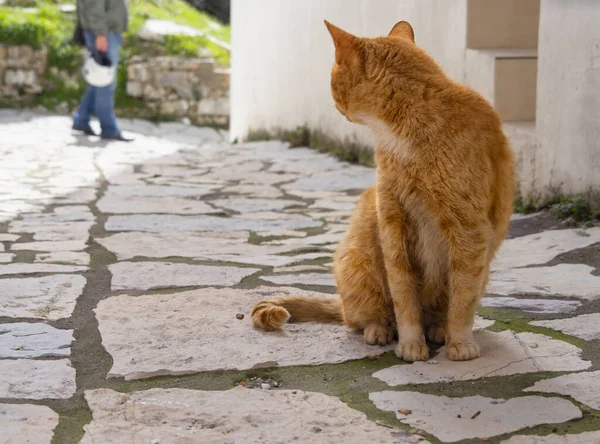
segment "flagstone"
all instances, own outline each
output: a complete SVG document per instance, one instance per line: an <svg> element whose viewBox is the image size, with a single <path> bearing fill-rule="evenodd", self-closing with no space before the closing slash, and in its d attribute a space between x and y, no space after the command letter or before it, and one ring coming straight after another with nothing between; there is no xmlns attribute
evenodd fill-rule
<svg viewBox="0 0 600 444"><path fill-rule="evenodd" d="M341 325L312 323L287 324L279 332L266 332L252 328L250 314L253 305L264 299L286 296L337 297L288 287L260 287L252 290L208 288L166 295L151 295L134 297L122 295L100 301L95 311L104 347L113 358L113 365L109 372L108 377L123 377L128 380L171 374L172 375L218 370L244 370L262 366L318 365L328 363L337 363L379 354L392 349L393 345L385 347L366 345L361 335ZM244 314L240 320L238 314Z"/></svg>
<svg viewBox="0 0 600 444"><path fill-rule="evenodd" d="M0 253L0 264L4 264L12 262L15 256L15 254L9 253Z"/></svg>
<svg viewBox="0 0 600 444"><path fill-rule="evenodd" d="M220 211L201 201L176 197L176 196L161 197L141 196L137 196L133 197L107 193L97 204L99 210L104 213L111 214L201 214L219 213Z"/></svg>
<svg viewBox="0 0 600 444"><path fill-rule="evenodd" d="M577 434L560 435L554 434L541 436L533 435L517 435L513 436L507 440L502 441L501 444L593 444L600 443L600 431L593 431L591 432L585 432Z"/></svg>
<svg viewBox="0 0 600 444"><path fill-rule="evenodd" d="M158 232L183 231L213 231L217 230L230 231L267 231L275 229L298 229L314 227L320 227L322 223L307 217L296 216L292 218L267 219L263 218L250 219L247 215L237 218L230 218L210 216L193 216L151 214L147 215L128 215L110 216L105 225L106 231L135 231Z"/></svg>
<svg viewBox="0 0 600 444"><path fill-rule="evenodd" d="M10 317L37 318L51 320L55 320L68 317L72 314L77 299L82 293L87 280L83 276L75 275L54 275L36 278L22 278L4 279L0 281L3 296L0 300L0 312L5 316Z"/></svg>
<svg viewBox="0 0 600 444"><path fill-rule="evenodd" d="M72 330L60 330L43 323L9 323L7 324L0 324L0 358L26 358L49 357L68 357L70 354L70 349L71 343L74 339Z"/></svg>
<svg viewBox="0 0 600 444"><path fill-rule="evenodd" d="M305 285L337 286L335 280L332 274L326 273L301 273L299 274L276 275L270 276L261 276L262 281L263 280L281 285L296 285L300 284Z"/></svg>
<svg viewBox="0 0 600 444"><path fill-rule="evenodd" d="M61 251L55 251L57 252L45 253L37 254L34 263L57 263L77 265L90 265L90 254L83 252Z"/></svg>
<svg viewBox="0 0 600 444"><path fill-rule="evenodd" d="M10 263L12 264L0 265L0 275L18 275L42 273L69 273L86 271L88 267L82 266L77 266L54 264L43 264L37 263L33 264L23 263Z"/></svg>
<svg viewBox="0 0 600 444"><path fill-rule="evenodd" d="M2 438L4 444L26 444L30 443L43 444L51 444L53 437L53 431L58 424L59 415L47 406L27 404L0 404L0 429L2 432Z"/></svg>
<svg viewBox="0 0 600 444"><path fill-rule="evenodd" d="M242 213L266 211L281 210L294 206L305 206L305 203L299 201L278 199L261 199L239 198L230 198L211 201L213 205Z"/></svg>
<svg viewBox="0 0 600 444"><path fill-rule="evenodd" d="M600 313L592 313L590 314L585 314L569 318L552 320L538 321L531 322L531 325L544 327L560 331L568 335L577 337L586 340L591 340L600 339Z"/></svg>
<svg viewBox="0 0 600 444"><path fill-rule="evenodd" d="M141 290L176 287L217 285L222 286L229 286L237 284L246 277L260 271L260 269L225 266L215 266L193 265L165 262L120 262L109 266L109 270L112 274L111 289L116 290L141 289Z"/></svg>
<svg viewBox="0 0 600 444"><path fill-rule="evenodd" d="M591 300L600 299L600 277L593 274L595 268L587 265L562 263L554 266L499 270L491 274L487 292L491 294L502 295L511 295L525 293L547 296L568 296Z"/></svg>
<svg viewBox="0 0 600 444"><path fill-rule="evenodd" d="M408 384L423 384L439 382L474 380L488 377L548 371L575 371L589 369L593 364L589 361L581 358L581 349L569 343L553 339L548 336L526 332L522 333L515 333L511 331L493 332L484 330L475 332L474 336L481 349L481 356L471 361L449 361L445 355L445 347L441 348L435 359L438 365L431 365L425 362L417 362L407 365L397 365L376 372L372 375L392 386Z"/></svg>
<svg viewBox="0 0 600 444"><path fill-rule="evenodd" d="M70 364L69 359L49 360L15 359L0 360L0 398L15 399L63 399L71 397L75 392L75 370Z"/></svg>
<svg viewBox="0 0 600 444"><path fill-rule="evenodd" d="M310 253L300 254L292 256L288 255L260 254L260 247L251 246L258 250L256 255L250 254L253 249L245 247L246 252L242 249L241 254L208 254L197 257L196 260L207 260L225 262L232 262L252 265L275 266L283 266L298 263L307 260L311 260L330 257L330 254L326 252L320 253Z"/></svg>
<svg viewBox="0 0 600 444"><path fill-rule="evenodd" d="M457 398L425 394L407 391L384 391L372 393L368 396L376 407L382 410L394 412L399 421L432 434L443 442L456 442L464 439L487 438L542 424L556 424L583 417L581 411L569 401L558 398L549 399L541 396L532 396L520 397L507 400L476 396ZM411 410L410 415L403 414L403 410Z"/></svg>
<svg viewBox="0 0 600 444"><path fill-rule="evenodd" d="M81 251L87 248L86 241L84 240L71 240L69 241L45 241L37 242L17 243L11 244L11 251L17 251L28 250L35 251L54 252L77 251Z"/></svg>
<svg viewBox="0 0 600 444"><path fill-rule="evenodd" d="M576 300L541 299L535 299L508 297L486 297L482 299L481 305L485 307L516 309L528 312L544 314L559 313L570 313L575 311L582 305L580 301Z"/></svg>
<svg viewBox="0 0 600 444"><path fill-rule="evenodd" d="M173 388L169 389L153 389L125 394L106 389L89 390L85 392L85 398L92 412L92 422L83 426L85 431L81 444L90 444L105 442L164 443L170 442L239 443L311 442L317 444L341 443L406 444L424 442L421 438L407 432L381 426L367 419L365 414L352 409L338 399L324 394L311 392L283 390L272 391L237 388L227 391L205 391Z"/></svg>
<svg viewBox="0 0 600 444"><path fill-rule="evenodd" d="M600 242L600 226L587 229L550 230L525 236L505 240L492 264L492 270L504 270L508 268L514 268L533 265L542 265L548 262L560 254L577 249L584 248Z"/></svg>
<svg viewBox="0 0 600 444"><path fill-rule="evenodd" d="M330 172L315 174L307 177L303 177L289 184L284 185L282 188L295 191L336 191L359 190L365 189L373 184L375 180L375 170L363 167L349 167L341 171Z"/></svg>
<svg viewBox="0 0 600 444"><path fill-rule="evenodd" d="M593 371L591 372L585 372L568 374L551 379L547 379L537 382L531 387L524 389L525 392L540 392L565 395L570 397L596 410L600 410L600 371Z"/></svg>

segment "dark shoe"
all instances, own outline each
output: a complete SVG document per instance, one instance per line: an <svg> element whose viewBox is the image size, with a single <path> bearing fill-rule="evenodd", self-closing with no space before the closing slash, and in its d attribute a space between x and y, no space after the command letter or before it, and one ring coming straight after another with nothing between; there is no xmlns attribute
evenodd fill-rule
<svg viewBox="0 0 600 444"><path fill-rule="evenodd" d="M109 136L101 135L100 137L105 140L112 140L126 142L131 142L135 140L135 139L131 137L127 137L122 134L117 134L119 135Z"/></svg>
<svg viewBox="0 0 600 444"><path fill-rule="evenodd" d="M99 135L95 133L93 129L89 126L85 127L80 127L73 125L72 129L76 131L82 132L86 135L91 136L96 136Z"/></svg>

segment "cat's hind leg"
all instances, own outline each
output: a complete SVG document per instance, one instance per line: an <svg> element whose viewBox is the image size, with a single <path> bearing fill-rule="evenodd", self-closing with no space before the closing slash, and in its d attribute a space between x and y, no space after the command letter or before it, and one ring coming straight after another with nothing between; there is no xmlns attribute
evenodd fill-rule
<svg viewBox="0 0 600 444"><path fill-rule="evenodd" d="M375 190L371 188L364 192L357 206L346 235L337 248L334 260L334 270L338 291L341 297L342 315L345 324L349 327L363 332L365 342L372 345L385 345L393 341L395 334L395 322L392 302L387 289L385 271L378 234L377 219L375 204Z"/></svg>

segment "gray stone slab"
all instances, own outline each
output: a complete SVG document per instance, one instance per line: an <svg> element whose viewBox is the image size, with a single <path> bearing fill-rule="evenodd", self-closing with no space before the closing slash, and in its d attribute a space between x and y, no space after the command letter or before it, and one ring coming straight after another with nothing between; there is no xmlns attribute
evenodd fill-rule
<svg viewBox="0 0 600 444"><path fill-rule="evenodd" d="M320 227L322 223L306 217L297 216L293 218L277 220L258 219L229 218L210 216L185 216L152 214L150 215L112 216L108 218L105 227L107 231L135 231L158 232L181 231L214 231L218 230L229 231L267 231L275 229L298 229L314 227Z"/></svg>
<svg viewBox="0 0 600 444"><path fill-rule="evenodd" d="M581 302L577 300L542 299L535 299L508 297L486 297L482 299L481 305L485 307L517 309L526 312L545 314L558 313L570 313L575 311L581 306Z"/></svg>
<svg viewBox="0 0 600 444"><path fill-rule="evenodd" d="M333 244L337 244L343 237L345 233L332 233L328 232L323 234L305 237L301 239L293 238L289 239L275 240L268 242L268 244L273 245L291 245L299 247L314 246Z"/></svg>
<svg viewBox="0 0 600 444"><path fill-rule="evenodd" d="M209 254L197 257L196 260L207 260L239 263L252 265L269 266L273 266L274 267L300 263L306 260L314 260L314 259L330 257L330 253L309 253L292 256L288 256L271 254L260 254L253 255L245 251L240 254ZM302 278L297 279L302 280Z"/></svg>
<svg viewBox="0 0 600 444"><path fill-rule="evenodd" d="M84 240L74 240L70 241L50 241L19 243L11 244L11 250L16 251L21 251L25 250L32 251L55 252L62 251L82 251L87 248L86 241Z"/></svg>
<svg viewBox="0 0 600 444"><path fill-rule="evenodd" d="M569 374L536 382L533 386L522 390L528 392L539 392L559 394L568 396L596 410L600 410L600 371L595 371L591 372L585 372Z"/></svg>
<svg viewBox="0 0 600 444"><path fill-rule="evenodd" d="M49 357L69 357L71 344L74 339L72 330L60 330L43 323L11 323L7 324L0 324L0 358L26 358Z"/></svg>
<svg viewBox="0 0 600 444"><path fill-rule="evenodd" d="M17 241L20 237L19 235L4 233L0 233L0 242L12 242Z"/></svg>
<svg viewBox="0 0 600 444"><path fill-rule="evenodd" d="M585 432L577 434L561 435L552 434L543 436L529 435L517 435L501 442L501 444L593 444L600 443L600 431L594 431L592 432Z"/></svg>
<svg viewBox="0 0 600 444"><path fill-rule="evenodd" d="M364 167L349 167L343 171L339 171L323 173L301 178L289 184L284 185L283 188L287 190L312 191L338 191L361 190L367 188L373 184L375 180L375 170Z"/></svg>
<svg viewBox="0 0 600 444"><path fill-rule="evenodd" d="M365 443L398 444L423 442L420 438L400 430L380 426L368 420L365 414L352 409L336 398L319 393L284 390L271 391L237 388L227 391L210 391L174 389L154 389L124 394L107 389L85 391L85 397L92 411L92 422L84 426L85 433L81 444L93 444L115 442L156 443L219 443L271 444L292 442L321 444L340 443L354 444Z"/></svg>
<svg viewBox="0 0 600 444"><path fill-rule="evenodd" d="M90 255L84 252L58 251L57 252L45 253L37 254L34 263L58 263L62 264L83 265L90 265Z"/></svg>
<svg viewBox="0 0 600 444"><path fill-rule="evenodd" d="M114 194L106 194L97 204L99 210L104 213L111 214L150 214L154 213L159 214L202 214L219 213L221 210L212 207L201 201L182 198L174 196L164 197L134 196L136 197L123 196Z"/></svg>
<svg viewBox="0 0 600 444"><path fill-rule="evenodd" d="M262 281L263 280L281 285L309 285L336 286L335 280L332 274L328 273L303 273L299 274L276 275L270 276L261 276Z"/></svg>
<svg viewBox="0 0 600 444"><path fill-rule="evenodd" d="M291 295L329 297L333 296L286 287L261 287L251 290L209 288L174 294L131 297L123 295L101 300L96 310L103 345L114 360L108 377L123 377L128 380L171 374L182 374L218 370L239 370L262 366L318 365L328 363L337 363L382 353L394 347L370 346L364 343L362 335L352 331L341 325L310 323L287 324L281 332L266 332L252 328L250 314L253 305L263 299ZM237 313L246 315L240 320L236 318Z"/></svg>
<svg viewBox="0 0 600 444"><path fill-rule="evenodd" d="M112 276L111 289L116 290L165 288L176 287L217 285L222 286L231 286L237 284L246 277L259 271L261 269L219 266L190 265L177 263L149 262L121 262L108 266Z"/></svg>
<svg viewBox="0 0 600 444"><path fill-rule="evenodd" d="M50 320L55 320L71 316L78 297L82 294L86 281L83 276L73 275L56 275L37 278L27 278L1 279L1 283L3 296L0 300L0 311L4 316L11 317L36 318Z"/></svg>
<svg viewBox="0 0 600 444"><path fill-rule="evenodd" d="M89 234L89 230L94 222L81 221L83 222L56 222L48 223L41 221L34 224L21 221L15 221L10 224L9 231L17 233L34 233L33 240L40 241L52 241L87 240Z"/></svg>
<svg viewBox="0 0 600 444"><path fill-rule="evenodd" d="M213 187L176 187L172 186L137 184L139 185L114 185L109 187L106 194L127 197L192 197L199 198L213 192Z"/></svg>
<svg viewBox="0 0 600 444"><path fill-rule="evenodd" d="M51 444L53 436L53 431L58 424L59 415L48 407L46 406L26 404L0 404L0 429L2 432L2 438L4 444Z"/></svg>
<svg viewBox="0 0 600 444"><path fill-rule="evenodd" d="M550 403L548 398L537 396L527 396L506 400L475 396L459 398L431 395L408 391L402 392L384 391L372 393L368 396L378 409L394 412L400 422L416 427L434 435L443 442L453 442L465 439L488 438L542 424L556 424L583 417L581 411L569 401L554 397ZM406 409L412 411L408 416L399 411ZM481 413L473 418L477 412Z"/></svg>
<svg viewBox="0 0 600 444"><path fill-rule="evenodd" d="M596 227L585 230L581 229L550 230L525 236L505 240L492 264L493 270L503 270L509 268L514 268L532 265L543 265L560 254L577 249L586 247L594 244L600 242L600 227Z"/></svg>
<svg viewBox="0 0 600 444"><path fill-rule="evenodd" d="M197 256L201 253L208 254L241 254L245 251L249 255L272 253L283 251L283 248L268 248L248 244L249 233L242 231L229 233L225 232L218 233L210 232L167 232L161 233L129 232L119 233L103 238L96 238L96 241L110 251L116 254L119 260L124 260L136 257L160 258L173 257L187 257L192 258Z"/></svg>
<svg viewBox="0 0 600 444"><path fill-rule="evenodd" d="M553 320L537 321L530 322L532 325L544 327L560 331L565 334L577 337L586 340L591 340L600 339L600 313L592 313L590 314L584 314L570 318Z"/></svg>
<svg viewBox="0 0 600 444"><path fill-rule="evenodd" d="M230 199L224 199L211 201L211 203L221 208L227 209L241 213L280 210L295 206L304 206L306 205L302 202L292 200L272 199L228 198Z"/></svg>
<svg viewBox="0 0 600 444"><path fill-rule="evenodd" d="M527 293L545 296L566 296L592 300L600 299L600 277L592 274L595 269L591 266L580 264L569 264L565 263L549 267L539 267L499 270L491 274L487 292L492 294L503 295L511 295Z"/></svg>
<svg viewBox="0 0 600 444"><path fill-rule="evenodd" d="M0 253L0 264L3 264L12 262L15 256L15 254L9 253Z"/></svg>
<svg viewBox="0 0 600 444"><path fill-rule="evenodd" d="M275 198L282 197L283 193L278 189L272 186L258 185L234 185L222 189L223 193L239 194L243 195L247 195L251 196L255 198Z"/></svg>
<svg viewBox="0 0 600 444"><path fill-rule="evenodd" d="M24 263L11 263L13 264L0 265L0 275L20 275L42 273L70 273L86 271L88 267L82 266L76 266L53 264L44 264L36 263L32 264Z"/></svg>
<svg viewBox="0 0 600 444"><path fill-rule="evenodd" d="M0 398L15 399L63 399L70 398L76 391L75 379L75 370L70 364L69 359L49 360L10 359L8 360L0 360Z"/></svg>
<svg viewBox="0 0 600 444"><path fill-rule="evenodd" d="M449 361L445 355L445 347L441 348L436 359L438 365L431 365L425 362L417 362L407 365L397 365L375 372L373 376L393 386L408 384L423 384L439 382L474 380L487 377L539 372L544 371L574 371L589 369L593 363L581 358L581 349L571 344L553 339L548 336L526 332L518 334L509 330L501 332L479 331L474 333L475 339L481 348L481 357L470 361Z"/></svg>

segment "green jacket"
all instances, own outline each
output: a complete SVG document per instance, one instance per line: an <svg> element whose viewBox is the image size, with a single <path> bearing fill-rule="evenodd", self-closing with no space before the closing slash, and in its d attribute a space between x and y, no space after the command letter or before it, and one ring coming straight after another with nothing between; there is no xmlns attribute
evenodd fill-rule
<svg viewBox="0 0 600 444"><path fill-rule="evenodd" d="M89 30L98 35L107 35L108 32L122 33L127 30L129 17L127 4L127 0L77 0L77 15L83 29Z"/></svg>

